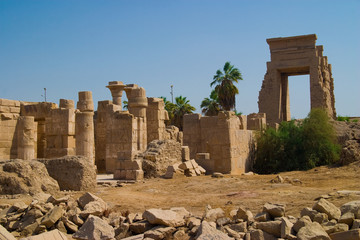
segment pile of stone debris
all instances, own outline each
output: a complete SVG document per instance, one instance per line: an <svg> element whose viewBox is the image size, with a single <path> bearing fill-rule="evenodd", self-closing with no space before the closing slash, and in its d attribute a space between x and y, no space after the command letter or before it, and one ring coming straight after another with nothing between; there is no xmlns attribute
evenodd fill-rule
<svg viewBox="0 0 360 240"><path fill-rule="evenodd" d="M296 239L300 240L315 239L360 239L360 201L355 201L345 204L339 208L322 198L314 204L313 208L304 208L301 212L301 217L285 216L285 205L266 203L261 212L254 216L250 211L242 207L232 211L227 216L221 208L212 209L209 205L202 217L194 216L183 207L173 208L169 210L155 209L149 209L142 213L124 213L112 211L104 201L91 193L86 193L76 200L69 196L57 199L51 196L46 200L33 200L31 204L17 203L11 206L2 205L0 212L0 239L8 240L17 238L31 240L49 239L47 240L68 239L125 239L129 240L142 239L250 239L258 240L277 239Z"/></svg>

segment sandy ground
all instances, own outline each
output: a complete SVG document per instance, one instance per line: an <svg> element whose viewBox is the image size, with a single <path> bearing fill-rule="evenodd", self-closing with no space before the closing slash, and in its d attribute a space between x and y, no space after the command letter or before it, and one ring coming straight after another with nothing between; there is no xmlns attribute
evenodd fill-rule
<svg viewBox="0 0 360 240"><path fill-rule="evenodd" d="M132 184L126 184L122 187L110 187L98 186L94 193L109 203L112 208L122 211L141 212L149 208L157 208L184 207L196 215L202 215L206 205L210 204L213 208L220 207L228 212L240 206L248 207L254 214L260 212L264 203L268 202L286 204L286 214L295 216L299 216L301 209L305 207L312 207L316 198L322 195L329 195L328 200L338 206L353 200L360 200L360 161L350 165L336 168L328 167L321 167L306 171L299 171L279 173L283 178L290 180L284 183L273 183L269 182L278 175L266 175L236 176L226 175L222 178L213 178L209 176L193 177L189 178L185 177L174 179L152 179ZM32 200L30 196L18 196L14 199L0 198L0 203L12 203L21 200L28 203ZM70 192L75 197L81 196L82 192ZM337 193L343 190L351 190L349 192ZM66 194L66 192L60 192L59 196Z"/></svg>

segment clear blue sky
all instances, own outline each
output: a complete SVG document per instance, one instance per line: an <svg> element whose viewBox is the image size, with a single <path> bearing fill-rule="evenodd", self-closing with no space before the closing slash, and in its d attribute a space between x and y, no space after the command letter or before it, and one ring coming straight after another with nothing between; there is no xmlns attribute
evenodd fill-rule
<svg viewBox="0 0 360 240"><path fill-rule="evenodd" d="M335 96L337 113L343 115L360 116L360 0L318 0L314 1L302 0L265 0L261 1L239 0L128 0L108 1L78 0L74 1L46 0L0 0L0 98L15 99L26 101L42 101L43 88L47 88L48 101L58 103L60 98L78 100L77 91L92 91L96 108L98 100L111 100L110 91L105 87L109 81L122 81L126 83L135 83L145 88L148 96L156 97L165 96L170 100L170 85L174 85L174 96L185 95L200 113L200 102L210 94L211 89L209 85L217 69L222 68L225 62L229 61L241 70L244 80L237 85L240 93L236 100L237 110L247 114L258 111L258 95L266 69L266 62L271 60L266 38L281 37L316 33L318 38L317 45L324 45L324 53L333 67L333 76L335 80ZM310 108L309 93L309 76L290 77L290 96L292 117L305 117Z"/></svg>

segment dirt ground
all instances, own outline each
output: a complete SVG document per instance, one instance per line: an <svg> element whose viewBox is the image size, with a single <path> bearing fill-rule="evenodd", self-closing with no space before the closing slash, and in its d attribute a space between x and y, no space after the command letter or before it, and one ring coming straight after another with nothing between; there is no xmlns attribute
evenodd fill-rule
<svg viewBox="0 0 360 240"><path fill-rule="evenodd" d="M267 202L286 204L286 215L298 216L303 207L312 207L316 199L322 195L328 195L328 200L339 207L344 203L360 199L360 161L346 166L334 168L325 166L306 171L299 171L279 173L284 179L289 179L284 183L270 183L277 175L266 175L236 176L226 175L222 178L213 178L209 176L193 177L189 178L185 177L174 179L152 179L132 184L128 184L122 187L108 187L100 186L93 192L109 203L111 207L121 211L142 212L146 209L153 208L185 207L189 211L196 215L201 216L207 204L214 208L219 206L228 212L240 206L248 208L255 214L261 211L263 205ZM14 199L8 199L0 198L0 203L12 203L21 200L28 203L32 200L30 196L19 196ZM75 197L81 196L82 192L70 192ZM337 193L343 190L359 191L351 193L347 192ZM65 195L62 191L58 196Z"/></svg>

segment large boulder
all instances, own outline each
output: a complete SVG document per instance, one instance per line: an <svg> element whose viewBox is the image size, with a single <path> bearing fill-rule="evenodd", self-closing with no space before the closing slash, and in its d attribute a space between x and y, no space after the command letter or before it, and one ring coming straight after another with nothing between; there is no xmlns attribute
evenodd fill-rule
<svg viewBox="0 0 360 240"><path fill-rule="evenodd" d="M339 208L338 208L333 204L322 198L319 201L314 204L313 209L314 210L318 211L318 212L327 214L329 219L334 219L338 220L340 218L341 214L341 212Z"/></svg>
<svg viewBox="0 0 360 240"><path fill-rule="evenodd" d="M52 193L59 191L59 186L56 180L49 176L48 172L44 164L40 162L33 160L24 160L17 159L13 160L4 161L0 162L0 194L29 194L33 195L37 193L45 192Z"/></svg>
<svg viewBox="0 0 360 240"><path fill-rule="evenodd" d="M174 140L154 140L149 143L145 152L140 155L144 158L142 165L144 173L144 177L148 178L155 177L159 177L166 174L168 166L172 165L176 163L181 163L182 160L181 145L180 143Z"/></svg>
<svg viewBox="0 0 360 240"><path fill-rule="evenodd" d="M145 219L152 224L165 225L163 226L175 227L184 226L185 224L185 220L183 215L174 211L170 210L154 209L147 209L143 214L143 218Z"/></svg>
<svg viewBox="0 0 360 240"><path fill-rule="evenodd" d="M226 234L218 230L214 227L210 225L207 221L203 221L199 227L195 239L201 240L216 239L224 239L222 240L233 239Z"/></svg>
<svg viewBox="0 0 360 240"><path fill-rule="evenodd" d="M301 228L297 234L297 239L300 240L330 240L330 238L323 228L322 228L320 224L316 222L315 222L308 224Z"/></svg>
<svg viewBox="0 0 360 240"><path fill-rule="evenodd" d="M50 176L58 181L61 190L65 190L86 191L93 190L96 186L96 167L91 159L84 156L66 156L61 158L49 159L44 159L38 160L44 163Z"/></svg>
<svg viewBox="0 0 360 240"><path fill-rule="evenodd" d="M78 239L97 239L101 240L114 239L115 235L114 229L104 220L98 217L90 215L82 226L73 236L73 238Z"/></svg>

